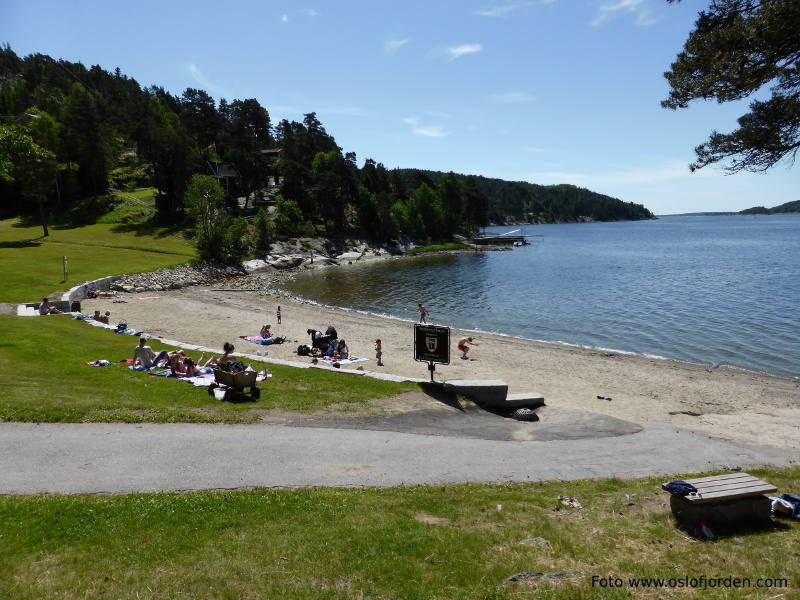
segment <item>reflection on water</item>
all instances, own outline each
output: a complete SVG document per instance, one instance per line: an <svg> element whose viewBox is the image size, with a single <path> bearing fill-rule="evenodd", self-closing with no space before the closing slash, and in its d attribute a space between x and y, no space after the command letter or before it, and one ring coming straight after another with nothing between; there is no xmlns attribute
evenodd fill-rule
<svg viewBox="0 0 800 600"><path fill-rule="evenodd" d="M671 357L695 362L726 363L787 376L800 376L800 338L795 310L800 293L800 214L752 219L741 217L699 217L667 218L645 222L525 226L522 233L544 235L540 243L502 252L463 253L406 258L320 270L304 274L287 284L288 291L321 303L414 320L420 301L430 310L430 322L461 328L498 332L516 336Z"/></svg>

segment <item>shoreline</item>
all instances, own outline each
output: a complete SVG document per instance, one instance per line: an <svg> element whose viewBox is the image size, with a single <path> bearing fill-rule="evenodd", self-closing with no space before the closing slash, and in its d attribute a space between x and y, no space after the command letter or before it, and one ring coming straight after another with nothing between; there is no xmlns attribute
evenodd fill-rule
<svg viewBox="0 0 800 600"><path fill-rule="evenodd" d="M535 391L544 395L547 404L605 414L638 423L663 423L741 442L800 450L800 381L731 367L708 370L705 365L516 337L507 334L451 329L451 364L436 366L436 380L460 378L505 380L511 393ZM360 364L342 366L343 370L363 366L364 370L418 378L428 378L427 364L413 361L413 320L390 316L381 316L351 309L331 307L288 297L270 285L266 289L231 292L219 291L222 284L153 293L151 297L134 294L123 294L123 304L109 299L86 299L83 312L111 310L112 323L124 318L133 327L163 338L219 349L226 340L235 344L239 353L255 354L257 350L266 350L269 358L307 362L311 359L294 354L298 345L310 343L306 328L322 329L334 324L354 355L371 359ZM256 335L263 324L270 323L275 334L288 337L283 345L259 346L237 338L241 335ZM459 361L455 343L461 333L474 335L479 345L470 349L471 360ZM382 338L385 367L376 367L373 339ZM276 306L282 306L283 324L275 323ZM278 277L261 273L260 277L274 283Z"/></svg>
<svg viewBox="0 0 800 600"><path fill-rule="evenodd" d="M278 286L270 285L268 289L257 291L262 295L270 294L296 303L328 309L355 313L373 317L390 319L413 324L416 320L386 313L376 313L359 309L328 304L293 294L280 285L298 275L303 275L319 269L365 267L377 261L384 261L394 259L407 259L438 254L449 254L463 252L467 250L446 250L416 255L369 255L345 264L315 264L306 266L304 271L293 269L276 273L277 277L271 278L272 282L277 280ZM711 361L697 362L670 356L576 343L559 340L547 340L516 335L509 333L471 328L456 328L451 329L483 335L494 335L560 347L577 348L597 352L604 352L617 355L636 356L651 359L673 361L682 364L700 367L709 370L726 370L793 381L800 381L800 377L780 374L741 365L726 363L715 363ZM507 248L496 251L509 251ZM431 320L430 324L437 325Z"/></svg>

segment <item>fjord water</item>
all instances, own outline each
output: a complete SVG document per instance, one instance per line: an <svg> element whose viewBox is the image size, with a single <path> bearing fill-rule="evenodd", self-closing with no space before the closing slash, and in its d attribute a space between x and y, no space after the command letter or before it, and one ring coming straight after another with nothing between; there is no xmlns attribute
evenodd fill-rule
<svg viewBox="0 0 800 600"><path fill-rule="evenodd" d="M800 215L714 216L666 217L651 221L523 226L521 230L533 243L509 251L432 255L314 271L297 277L286 285L292 294L326 305L414 320L420 301L430 312L431 323L534 339L665 357L698 363L739 367L790 377L800 376ZM486 229L492 233L510 231L513 227Z"/></svg>

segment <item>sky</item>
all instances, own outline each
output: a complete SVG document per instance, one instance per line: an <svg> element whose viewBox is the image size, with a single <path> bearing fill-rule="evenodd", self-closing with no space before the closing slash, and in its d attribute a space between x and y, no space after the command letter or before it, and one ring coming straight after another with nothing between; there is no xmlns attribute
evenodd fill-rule
<svg viewBox="0 0 800 600"><path fill-rule="evenodd" d="M727 174L712 166L690 174L695 146L705 141L711 131L730 132L748 103L699 102L677 112L659 106L669 91L663 75L682 47L698 14L708 3L692 0L669 4L662 0L556 0L462 1L313 0L303 1L240 0L229 3L175 0L124 2L113 0L0 0L0 41L21 56L38 53L112 71L117 68L143 86L157 85L178 96L187 88L203 89L217 100L257 98L276 124L281 119L302 120L304 113L314 112L345 152L355 152L360 166L369 157L386 166L451 171L547 185L569 183L645 206L657 214L710 211L735 211L758 205L770 207L800 198L800 168L783 162L765 174Z"/></svg>

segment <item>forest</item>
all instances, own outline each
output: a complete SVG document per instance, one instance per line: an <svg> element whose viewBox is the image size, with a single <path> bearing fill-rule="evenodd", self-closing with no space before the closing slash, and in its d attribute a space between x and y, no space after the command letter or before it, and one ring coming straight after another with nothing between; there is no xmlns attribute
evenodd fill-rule
<svg viewBox="0 0 800 600"><path fill-rule="evenodd" d="M540 223L649 219L655 217L641 205L625 202L570 185L545 186L467 175L412 169L389 169L370 157L359 166L355 153L344 151L312 111L300 121L272 121L268 111L255 98L217 101L203 90L188 88L178 97L157 86L144 87L117 68L113 72L36 54L21 58L7 45L0 50L0 217L25 216L43 221L62 219L88 205L102 211L103 199L114 190L155 189L155 220L161 224L195 225L200 252L233 255L266 249L273 239L302 236L359 237L382 243L403 236L419 242L443 241L493 223L527 222Z"/></svg>

